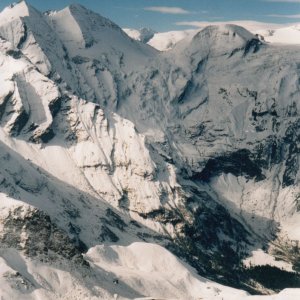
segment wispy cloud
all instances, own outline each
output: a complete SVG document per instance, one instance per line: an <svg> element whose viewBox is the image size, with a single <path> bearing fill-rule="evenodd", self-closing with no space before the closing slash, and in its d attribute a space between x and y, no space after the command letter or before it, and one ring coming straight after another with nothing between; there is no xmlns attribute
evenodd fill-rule
<svg viewBox="0 0 300 300"><path fill-rule="evenodd" d="M182 8L178 7L159 6L152 6L150 7L145 7L144 10L149 11L151 11L166 14L190 14L191 12Z"/></svg>
<svg viewBox="0 0 300 300"><path fill-rule="evenodd" d="M271 17L282 18L295 19L300 19L300 14L289 15L275 14L270 14L266 16Z"/></svg>
<svg viewBox="0 0 300 300"><path fill-rule="evenodd" d="M177 22L174 24L181 26L188 26L199 27L203 27L203 23L205 22L197 21L185 21L181 22Z"/></svg>
<svg viewBox="0 0 300 300"><path fill-rule="evenodd" d="M214 17L212 21L183 21L174 23L175 25L180 26L185 26L196 27L200 28L213 24L224 24L227 22L223 22L217 21L222 18L220 17Z"/></svg>
<svg viewBox="0 0 300 300"><path fill-rule="evenodd" d="M181 26L186 26L200 28L200 29L210 25L218 25L229 24L233 24L244 27L250 31L255 31L265 29L276 29L281 28L284 26L282 24L266 23L256 21L248 20L232 20L228 21L196 21L188 22L190 21L181 22L177 22L174 24Z"/></svg>

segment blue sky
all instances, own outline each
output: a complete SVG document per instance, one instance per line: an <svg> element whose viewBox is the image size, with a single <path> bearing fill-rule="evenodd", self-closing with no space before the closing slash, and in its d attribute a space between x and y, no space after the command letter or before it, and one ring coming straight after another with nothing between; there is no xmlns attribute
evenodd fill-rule
<svg viewBox="0 0 300 300"><path fill-rule="evenodd" d="M74 2L79 3L91 9L112 20L122 27L138 28L145 27L149 27L159 31L174 30L187 28L192 26L183 27L175 24L179 22L206 21L254 20L272 23L291 23L300 22L300 0L79 0L75 1L63 0L28 0L27 2L42 11L50 9L60 9ZM0 0L0 7L1 9L14 1L5 0Z"/></svg>

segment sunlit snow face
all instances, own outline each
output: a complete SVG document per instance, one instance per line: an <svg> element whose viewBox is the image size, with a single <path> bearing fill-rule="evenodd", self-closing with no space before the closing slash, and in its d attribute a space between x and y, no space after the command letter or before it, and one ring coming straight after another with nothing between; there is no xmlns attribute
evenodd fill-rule
<svg viewBox="0 0 300 300"><path fill-rule="evenodd" d="M36 299L37 295L42 299L64 298L131 299L145 297L191 299L196 298L234 300L248 299L246 292L230 288L200 277L192 266L202 273L214 275L216 280L220 279L220 270L227 269L222 281L229 279L240 285L239 279L231 279L233 267L243 272L240 255L265 247L267 241L278 243L279 232L293 240L299 240L299 155L297 146L299 139L299 66L295 62L300 61L299 47L270 45L261 41L253 32L262 23L240 22L253 28L249 31L237 25L211 25L199 31L176 31L155 34L148 43L169 50L162 53L130 38L113 22L76 4L59 11L44 14L22 2L11 6L0 14L0 287L0 298L9 299ZM135 7L145 18L159 16L169 23L197 16L196 3L184 4L174 1L174 7L139 4ZM258 251L253 251L253 257L244 262L259 263L264 262L291 270L291 264L275 261L274 257ZM283 291L283 299L299 299L299 291ZM293 241L288 248L284 239L285 258L296 253ZM187 262L181 260L165 249L170 244ZM213 5L214 13L223 10L225 2ZM147 35L153 31L144 29L133 34ZM111 4L103 0L103 7L112 8ZM129 2L123 2L129 12ZM209 10L200 13L209 15Z"/></svg>

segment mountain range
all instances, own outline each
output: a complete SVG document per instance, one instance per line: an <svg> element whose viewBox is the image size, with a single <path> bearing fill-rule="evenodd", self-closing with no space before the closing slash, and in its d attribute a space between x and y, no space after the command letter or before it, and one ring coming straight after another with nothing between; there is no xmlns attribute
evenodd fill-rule
<svg viewBox="0 0 300 300"><path fill-rule="evenodd" d="M299 116L300 46L294 45L269 43L241 26L224 24L205 27L172 46L169 51L159 51L143 41L133 40L115 23L77 4L58 11L40 12L23 0L4 9L0 14L0 280L1 299L145 299L296 299L300 294L300 249L300 213L299 164L300 120ZM272 296L257 296L276 293Z"/></svg>
<svg viewBox="0 0 300 300"><path fill-rule="evenodd" d="M123 29L131 38L146 43L160 51L167 51L171 49L179 42L183 40L188 40L188 38L193 36L200 30L208 26L213 25L217 26L227 24L223 22L198 22L184 23L183 21L182 25L189 26L193 25L199 28L197 29L193 29L163 32L156 32L147 28L143 28L139 30L126 28ZM230 23L244 28L260 38L263 42L269 43L299 45L300 43L300 26L298 23L285 25L281 24L265 23L254 21L249 21L240 20L236 21L231 21Z"/></svg>

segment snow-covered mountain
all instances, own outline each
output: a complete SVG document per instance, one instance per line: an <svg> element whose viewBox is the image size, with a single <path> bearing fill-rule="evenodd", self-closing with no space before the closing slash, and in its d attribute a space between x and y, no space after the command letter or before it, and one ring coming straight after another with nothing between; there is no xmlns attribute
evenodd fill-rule
<svg viewBox="0 0 300 300"><path fill-rule="evenodd" d="M72 5L62 10L43 14L23 1L0 12L0 238L0 273L1 295L3 299L128 299L148 297L172 299L259 299L244 292L274 293L289 287L299 287L299 251L298 247L300 218L299 209L299 95L299 47L266 44L244 28L234 25L208 26L166 52L160 52L149 46L131 39L113 22L78 5ZM284 290L275 299L293 299L300 290ZM257 257L269 257L264 260L273 266L256 267Z"/></svg>
<svg viewBox="0 0 300 300"><path fill-rule="evenodd" d="M264 37L265 41L272 43L289 44L294 44L299 45L300 43L300 24L290 26L276 29L277 30L267 29L261 29L256 32L258 34Z"/></svg>
<svg viewBox="0 0 300 300"><path fill-rule="evenodd" d="M298 24L287 25L279 24L265 23L253 21L232 21L229 23L245 28L252 33L256 35L265 42L270 43L297 45L300 45L300 25ZM191 39L198 31L203 29L208 26L215 25L227 25L223 22L193 22L191 23L183 23L183 25L192 25L198 27L198 29L194 29L174 31L154 33L152 37L148 39L142 39L139 37L143 36L143 30L125 29L124 30L130 37L148 44L156 49L160 51L167 51L173 48L178 43L184 40L185 43Z"/></svg>
<svg viewBox="0 0 300 300"><path fill-rule="evenodd" d="M143 28L139 30L135 29L124 28L123 31L130 37L135 40L140 41L151 46L156 49L160 51L167 51L173 48L177 43L186 38L191 37L196 34L200 30L189 29L191 30L185 30L162 32L156 32L150 29L145 29Z"/></svg>
<svg viewBox="0 0 300 300"><path fill-rule="evenodd" d="M134 29L124 28L123 31L125 31L126 34L135 40L137 40L143 43L148 43L153 37L156 33L155 31L149 28L142 28L138 30Z"/></svg>

